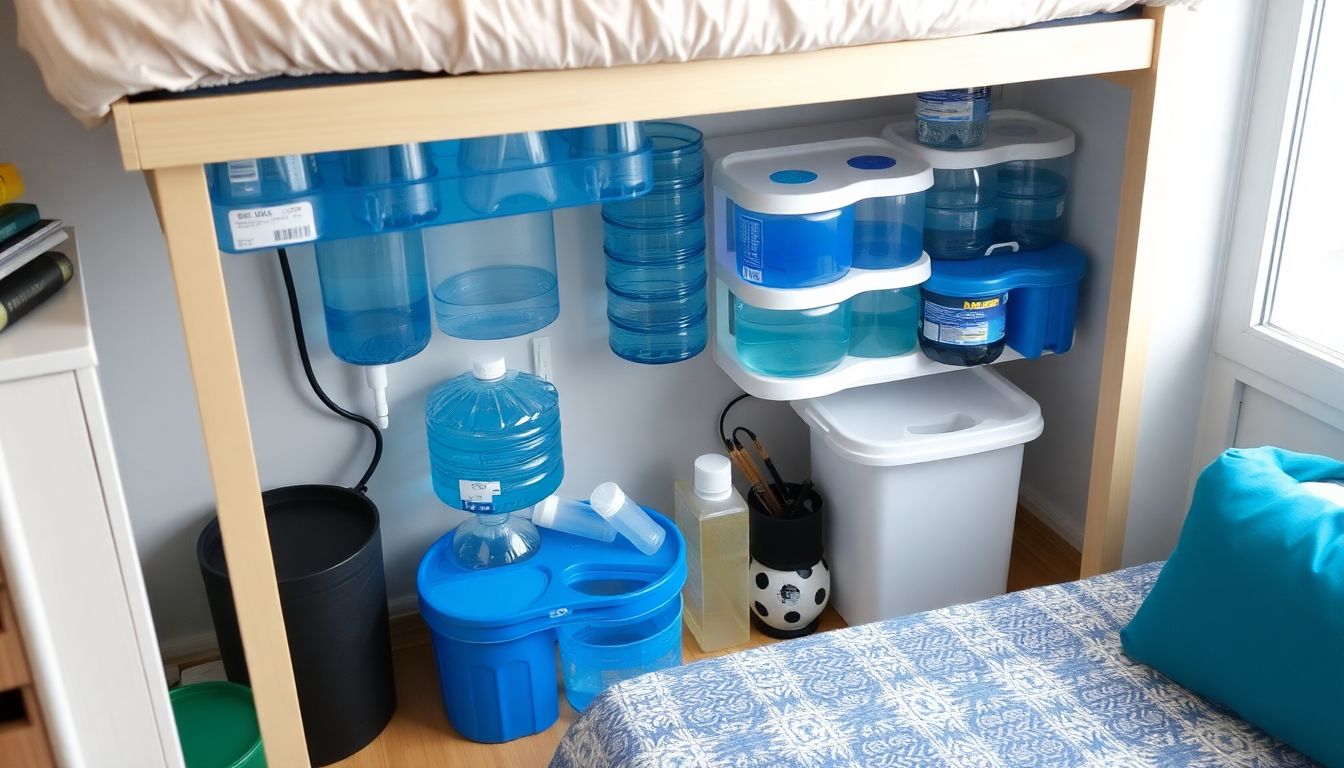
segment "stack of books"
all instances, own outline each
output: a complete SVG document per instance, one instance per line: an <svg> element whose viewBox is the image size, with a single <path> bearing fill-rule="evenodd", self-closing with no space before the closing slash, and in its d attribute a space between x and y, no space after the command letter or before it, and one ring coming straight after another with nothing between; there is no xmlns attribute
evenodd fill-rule
<svg viewBox="0 0 1344 768"><path fill-rule="evenodd" d="M30 203L12 202L23 194L23 183L14 165L0 163L0 332L58 292L73 276L73 266L67 255L51 250L68 239L61 220L42 219L36 206Z"/></svg>

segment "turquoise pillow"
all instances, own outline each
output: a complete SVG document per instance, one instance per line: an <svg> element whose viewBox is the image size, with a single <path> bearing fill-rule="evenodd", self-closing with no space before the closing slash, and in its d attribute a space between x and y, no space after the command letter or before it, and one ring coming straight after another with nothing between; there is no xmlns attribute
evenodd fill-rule
<svg viewBox="0 0 1344 768"><path fill-rule="evenodd" d="M1186 687L1235 711L1243 718L1318 761L1331 766L1344 766L1344 508L1300 486L1304 482L1344 478L1344 465L1332 459L1273 448L1230 449L1202 472L1178 544L1150 593L1120 638L1127 654Z"/></svg>

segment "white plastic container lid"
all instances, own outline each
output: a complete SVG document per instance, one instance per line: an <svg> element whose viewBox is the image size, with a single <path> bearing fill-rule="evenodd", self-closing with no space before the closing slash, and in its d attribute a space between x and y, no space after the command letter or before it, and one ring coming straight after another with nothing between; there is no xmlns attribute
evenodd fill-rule
<svg viewBox="0 0 1344 768"><path fill-rule="evenodd" d="M502 378L507 372L505 356L496 354L479 356L473 359L473 374L476 379L488 381Z"/></svg>
<svg viewBox="0 0 1344 768"><path fill-rule="evenodd" d="M1069 155L1075 150L1075 136L1072 130L1022 110L993 110L988 119L984 143L977 147L965 149L941 149L922 145L915 139L916 121L912 114L886 126L882 132L883 138L898 147L923 158L936 170L953 170L983 167L1005 162L1021 160L1045 160Z"/></svg>
<svg viewBox="0 0 1344 768"><path fill-rule="evenodd" d="M700 497L709 500L722 500L728 498L732 491L732 466L728 457L718 454L703 454L694 461L694 491Z"/></svg>
<svg viewBox="0 0 1344 768"><path fill-rule="evenodd" d="M864 199L909 194L927 189L933 185L932 169L919 155L904 151L891 143L877 138L853 138L730 153L718 161L714 166L713 183L740 207L761 213L793 215L828 211L844 207Z"/></svg>
<svg viewBox="0 0 1344 768"><path fill-rule="evenodd" d="M1043 420L1037 403L999 374L984 365L955 372L857 388L814 399L792 402L793 409L815 430L823 434L825 442L844 458L863 465L886 466L917 464L985 452L1028 442L1042 434Z"/></svg>
<svg viewBox="0 0 1344 768"><path fill-rule="evenodd" d="M598 485L590 494L590 505L605 519L609 520L617 514L625 505L627 498L625 493L613 482L608 481Z"/></svg>

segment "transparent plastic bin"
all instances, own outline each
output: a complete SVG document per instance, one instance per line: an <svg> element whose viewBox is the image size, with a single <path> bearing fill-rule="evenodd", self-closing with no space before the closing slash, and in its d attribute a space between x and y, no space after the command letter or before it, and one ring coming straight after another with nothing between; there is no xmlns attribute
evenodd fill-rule
<svg viewBox="0 0 1344 768"><path fill-rule="evenodd" d="M648 673L681 665L681 626L682 606L679 596L650 616L631 621L563 625L557 631L560 657L567 701L578 711L583 711L600 692L612 684Z"/></svg>
<svg viewBox="0 0 1344 768"><path fill-rule="evenodd" d="M682 186L657 187L647 194L637 198L606 203L603 207L604 215L608 221L630 228L663 228L676 227L702 221L704 214L704 194L702 181L697 180Z"/></svg>
<svg viewBox="0 0 1344 768"><path fill-rule="evenodd" d="M767 288L791 289L813 287L841 280L852 266L873 269L904 267L920 259L925 194L934 178L927 162L878 138L854 138L732 152L716 162L713 179L716 209L726 212L722 235L716 235L716 259L746 283Z"/></svg>
<svg viewBox="0 0 1344 768"><path fill-rule="evenodd" d="M500 339L531 333L552 323L560 314L552 213L540 212L432 228L424 231L435 316L440 330L451 336L468 339Z"/></svg>
<svg viewBox="0 0 1344 768"><path fill-rule="evenodd" d="M1040 250L1053 244L1062 237L1066 197L1071 169L1071 156L1039 160L1022 160L1003 163L999 167L996 234L996 240L1017 242L1020 250Z"/></svg>
<svg viewBox="0 0 1344 768"><path fill-rule="evenodd" d="M900 356L916 349L920 307L920 292L918 286L891 290L872 291L859 294L850 299L850 337L849 354L856 357L875 358Z"/></svg>
<svg viewBox="0 0 1344 768"><path fill-rule="evenodd" d="M983 256L996 241L996 204L990 203L979 207L957 208L941 208L929 207L925 209L924 248L933 259L969 259Z"/></svg>
<svg viewBox="0 0 1344 768"><path fill-rule="evenodd" d="M610 347L614 353L625 359L646 364L661 364L681 361L699 354L706 346L708 335L705 258L703 248L660 260L656 263L628 259L607 250L607 292Z"/></svg>
<svg viewBox="0 0 1344 768"><path fill-rule="evenodd" d="M733 296L730 326L735 337L738 356L743 366L752 371L768 376L800 377L820 374L839 366L846 356L850 343L850 310L848 302L805 310L773 310L758 308Z"/></svg>
<svg viewBox="0 0 1344 768"><path fill-rule="evenodd" d="M225 252L243 252L301 243L358 236L639 197L652 189L653 148L639 122L585 128L438 142L212 164L207 167L218 244Z"/></svg>
<svg viewBox="0 0 1344 768"><path fill-rule="evenodd" d="M738 205L735 209L734 232L738 274L745 281L770 287L793 288L820 285L840 279L852 265L854 246L854 206L808 214L784 215L766 214L748 210Z"/></svg>
<svg viewBox="0 0 1344 768"><path fill-rule="evenodd" d="M909 265L918 260L922 253L923 228L925 218L926 192L916 192L905 195L866 199L856 203L855 208L853 267L867 269L895 268Z"/></svg>
<svg viewBox="0 0 1344 768"><path fill-rule="evenodd" d="M604 246L609 253L627 257L638 257L642 259L656 259L705 250L707 237L703 217L685 223L653 228L636 228L623 225L611 218L604 211Z"/></svg>
<svg viewBox="0 0 1344 768"><path fill-rule="evenodd" d="M315 249L329 344L334 355L348 363L368 366L389 364L410 358L426 347L432 334L423 243L420 231L410 231L318 243Z"/></svg>

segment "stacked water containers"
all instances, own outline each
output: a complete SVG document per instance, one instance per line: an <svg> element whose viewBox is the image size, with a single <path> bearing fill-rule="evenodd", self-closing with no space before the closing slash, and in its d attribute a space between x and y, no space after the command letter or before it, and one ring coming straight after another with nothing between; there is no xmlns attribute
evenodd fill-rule
<svg viewBox="0 0 1344 768"><path fill-rule="evenodd" d="M994 362L1008 345L1024 356L1033 357L1045 351L1066 352L1071 346L1078 288L1087 262L1081 251L1061 242L1075 135L1069 129L1021 110L998 110L987 118L982 145L958 149L925 145L920 115L885 126L883 137L925 159L933 168L934 179L926 210L924 246L934 260L931 278L922 288L920 346L930 358L949 365L974 365Z"/></svg>
<svg viewBox="0 0 1344 768"><path fill-rule="evenodd" d="M620 358L651 365L686 360L702 351L707 341L707 322L702 134L691 126L667 122L646 123L646 131L653 148L653 188L649 195L603 204L603 215L610 347Z"/></svg>
<svg viewBox="0 0 1344 768"><path fill-rule="evenodd" d="M917 308L913 287L928 277L929 262L921 249L925 195L934 178L927 163L879 138L854 138L730 153L714 165L716 276L716 357L722 366L743 369L760 382L818 375L841 366L847 358L901 356L914 348Z"/></svg>

